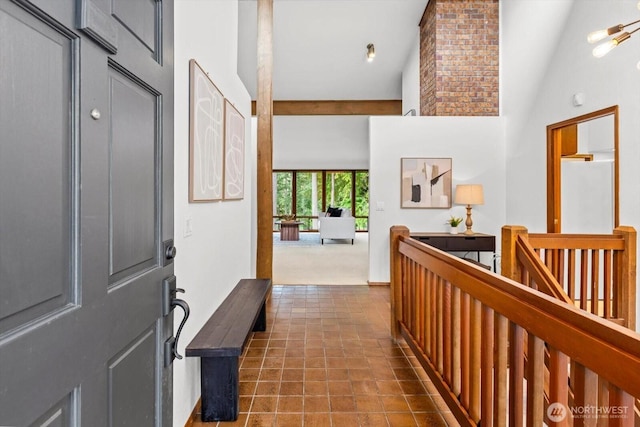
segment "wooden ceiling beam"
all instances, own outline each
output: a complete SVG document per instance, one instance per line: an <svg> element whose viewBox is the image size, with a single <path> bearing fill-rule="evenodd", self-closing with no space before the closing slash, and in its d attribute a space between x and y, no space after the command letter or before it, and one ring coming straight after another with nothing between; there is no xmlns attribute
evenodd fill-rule
<svg viewBox="0 0 640 427"><path fill-rule="evenodd" d="M292 100L281 100L279 101L273 101L273 115L364 115L369 116L398 115L402 115L402 100L312 100L308 101ZM252 100L252 115L256 116L256 102Z"/></svg>

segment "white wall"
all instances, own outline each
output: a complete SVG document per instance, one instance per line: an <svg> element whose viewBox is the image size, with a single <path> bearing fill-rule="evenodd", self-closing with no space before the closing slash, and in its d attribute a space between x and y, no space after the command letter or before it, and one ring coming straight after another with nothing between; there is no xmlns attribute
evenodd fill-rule
<svg viewBox="0 0 640 427"><path fill-rule="evenodd" d="M620 209L620 223L640 229L640 140L640 72L635 65L640 58L637 38L628 40L603 58L594 58L591 53L593 46L586 43L586 36L591 31L630 21L639 15L635 0L591 0L574 2L560 36L551 35L555 46L549 65L537 89L537 96L531 107L517 105L520 100L512 98L510 87L504 87L506 103L513 107L508 119L507 140L508 151L507 164L507 221L512 224L521 224L536 232L545 231L546 217L545 188L546 152L546 125L616 104L620 107L619 137ZM520 30L524 37L545 38L549 36L537 26L520 25ZM514 58L505 57L503 63L504 73L512 75L512 85L519 75L513 75L513 70L518 68ZM580 107L573 107L572 95L579 92L585 93L586 102ZM515 50L519 40L512 39L503 41ZM522 129L510 127L512 122L522 123Z"/></svg>
<svg viewBox="0 0 640 427"><path fill-rule="evenodd" d="M500 230L505 221L505 151L502 119L497 117L370 117L370 194L369 251L370 255L369 282L389 282L389 228L394 225L406 225L411 231L425 231L442 232L446 231L445 221L452 215L466 217L465 206L453 204L452 209L400 209L400 158L405 157L452 157L453 185L464 183L478 183L484 186L485 204L473 208L473 229L478 232L496 235L497 253L500 251ZM489 254L483 254L482 261L490 265L491 259Z"/></svg>
<svg viewBox="0 0 640 427"><path fill-rule="evenodd" d="M366 169L368 165L368 116L275 116L273 122L273 169Z"/></svg>
<svg viewBox="0 0 640 427"><path fill-rule="evenodd" d="M408 113L413 108L416 112L416 116L420 116L420 41L419 26L416 29L416 35L414 40L406 63L402 73L402 111L403 115Z"/></svg>
<svg viewBox="0 0 640 427"><path fill-rule="evenodd" d="M179 297L186 299L191 308L191 315L182 332L178 349L182 354L185 347L239 280L253 275L255 246L252 213L254 188L255 150L252 143L250 121L250 97L236 74L237 30L237 0L215 1L180 0L175 3L175 242L178 252L174 267L178 285L187 292ZM189 130L188 124L189 78L188 61L194 57L225 96L235 105L245 118L246 128L245 199L238 201L192 204L188 203ZM200 396L199 358L185 358L174 362L174 426L183 426ZM183 235L186 219L192 219L193 234L188 238ZM176 310L175 329L181 317L181 310Z"/></svg>
<svg viewBox="0 0 640 427"><path fill-rule="evenodd" d="M620 193L620 223L638 228L640 224L640 186L640 170L637 166L640 159L640 145L638 141L640 130L640 122L637 118L640 114L640 73L635 66L639 58L637 40L629 40L600 60L591 55L592 46L586 42L586 34L594 29L605 28L619 22L627 22L629 17L637 15L636 1L624 0L614 2L603 0L594 1L575 1L564 27L564 32L555 39L557 47L537 91L538 95L531 108L514 109L513 114L509 119L524 122L522 130L507 129L508 159L508 189L507 220L511 223L522 224L535 231L544 231L546 222L546 126L550 124L616 104L620 106L620 162L619 166L621 186ZM579 107L574 107L572 103L573 93L585 93L586 103ZM508 72L511 68L506 58L504 66ZM538 30L531 28L538 36L542 35ZM510 100L510 104L515 105L518 100ZM523 26L523 31L529 31L528 26Z"/></svg>

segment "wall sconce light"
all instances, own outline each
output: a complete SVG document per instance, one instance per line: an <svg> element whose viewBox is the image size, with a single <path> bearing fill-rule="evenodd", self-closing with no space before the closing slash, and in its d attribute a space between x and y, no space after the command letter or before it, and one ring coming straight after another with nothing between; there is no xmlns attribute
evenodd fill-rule
<svg viewBox="0 0 640 427"><path fill-rule="evenodd" d="M367 45L367 52L366 57L368 62L372 62L375 56L375 48L373 43L371 43Z"/></svg>
<svg viewBox="0 0 640 427"><path fill-rule="evenodd" d="M640 26L630 31L626 31L617 36L610 39L598 45L593 49L592 53L595 57L599 58L605 55L617 46L631 37L631 35L640 29ZM595 43L608 37L619 33L627 27L638 24L640 20L637 20L626 25L620 24L604 29L591 32L588 36L587 39L589 43ZM640 9L640 2L638 2L638 9Z"/></svg>
<svg viewBox="0 0 640 427"><path fill-rule="evenodd" d="M466 204L466 210L467 214L465 223L466 227L464 234L469 235L475 234L472 230L472 216L471 218L472 205L480 205L484 204L483 187L481 184L467 184L465 185L457 185L455 193L455 203L460 204Z"/></svg>

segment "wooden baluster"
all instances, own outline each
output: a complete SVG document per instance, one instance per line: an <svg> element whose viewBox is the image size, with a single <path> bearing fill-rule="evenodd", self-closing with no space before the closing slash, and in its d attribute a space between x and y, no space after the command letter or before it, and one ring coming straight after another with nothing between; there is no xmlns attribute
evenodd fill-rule
<svg viewBox="0 0 640 427"><path fill-rule="evenodd" d="M573 407L577 408L598 408L598 376L587 368L575 361L572 365L572 375L574 379L573 385L574 401ZM574 418L574 427L597 427L597 418L593 417L587 418L583 417Z"/></svg>
<svg viewBox="0 0 640 427"><path fill-rule="evenodd" d="M507 423L507 402L508 366L508 352L509 322L507 318L497 313L494 320L495 324L495 334L494 343L495 349L494 372L494 390L493 392L494 406L493 410L494 414L494 425L497 427L506 427Z"/></svg>
<svg viewBox="0 0 640 427"><path fill-rule="evenodd" d="M493 411L493 392L494 394L493 381L494 355L494 312L490 307L482 305L482 338L481 361L481 413L482 425L492 426L494 422Z"/></svg>
<svg viewBox="0 0 640 427"><path fill-rule="evenodd" d="M582 248L581 253L580 278L580 308L588 312L587 304L588 290L587 278L588 280L588 251Z"/></svg>
<svg viewBox="0 0 640 427"><path fill-rule="evenodd" d="M567 286L566 290L568 295L573 302L576 298L576 288L575 290L576 282L576 264L575 255L576 257L575 249L569 249L568 253L567 268Z"/></svg>
<svg viewBox="0 0 640 427"><path fill-rule="evenodd" d="M533 289L537 289L537 285L535 283L531 278L529 272L523 268L522 273L522 279L521 283Z"/></svg>
<svg viewBox="0 0 640 427"><path fill-rule="evenodd" d="M420 337L421 343L421 348L424 353L427 354L428 345L428 341L427 320L429 316L427 303L428 283L429 271L423 268L421 271L421 279L422 283L420 296L421 316L421 333Z"/></svg>
<svg viewBox="0 0 640 427"><path fill-rule="evenodd" d="M564 288L564 284L565 270L564 266L565 262L565 250L561 249L556 252L558 252L557 257L557 267L555 276L560 286Z"/></svg>
<svg viewBox="0 0 640 427"><path fill-rule="evenodd" d="M471 301L471 327L470 346L471 350L470 365L470 394L469 413L472 419L476 422L480 421L481 415L481 398L480 394L481 384L481 368L482 320L482 306L479 300L473 298Z"/></svg>
<svg viewBox="0 0 640 427"><path fill-rule="evenodd" d="M419 273L419 284L417 296L416 304L418 308L418 321L416 335L418 341L421 349L424 351L425 349L425 336L424 329L425 319L427 315L425 308L425 293L426 279L425 281L426 274L426 270L420 266Z"/></svg>
<svg viewBox="0 0 640 427"><path fill-rule="evenodd" d="M545 394L544 383L545 372L544 351L545 349L543 340L531 334L528 334L527 367L527 405L526 414L528 427L538 427L543 425L544 419L544 398Z"/></svg>
<svg viewBox="0 0 640 427"><path fill-rule="evenodd" d="M413 268L414 285L413 286L413 299L410 304L413 305L413 322L411 332L414 337L418 337L419 325L418 327L420 312L420 300L418 296L420 287L420 271L422 270L422 266L416 263Z"/></svg>
<svg viewBox="0 0 640 427"><path fill-rule="evenodd" d="M415 301L416 279L416 268L417 264L414 260L410 265L409 274L409 288L408 286L409 291L407 297L407 305L409 314L408 318L407 327L413 336L415 336L415 321L416 317L415 313L416 309Z"/></svg>
<svg viewBox="0 0 640 427"><path fill-rule="evenodd" d="M442 285L443 290L442 297L442 368L442 372L445 382L450 385L452 381L452 369L451 364L452 360L452 356L451 352L452 348L452 333L451 329L452 315L451 298L452 300L452 291L450 282L443 280Z"/></svg>
<svg viewBox="0 0 640 427"><path fill-rule="evenodd" d="M550 360L549 365L549 401L550 405L556 403L563 405L562 410L567 410L568 406L568 377L569 379L568 364L569 360L566 355L552 347L549 347L549 356ZM569 416L567 413L567 417L563 420L555 423L555 425L562 426L569 426Z"/></svg>
<svg viewBox="0 0 640 427"><path fill-rule="evenodd" d="M524 415L524 408L523 404L524 398L523 388L524 384L524 330L516 324L509 322L509 367L510 371L509 380L509 427L516 427L521 426Z"/></svg>
<svg viewBox="0 0 640 427"><path fill-rule="evenodd" d="M470 404L470 379L471 373L470 356L472 351L470 343L471 318L470 297L467 293L463 293L462 296L461 321L460 331L461 337L461 390L460 399L464 408L469 408Z"/></svg>
<svg viewBox="0 0 640 427"><path fill-rule="evenodd" d="M612 250L604 250L603 277L603 289L604 299L603 303L604 307L603 312L603 317L609 319L612 315L611 305L612 287Z"/></svg>
<svg viewBox="0 0 640 427"><path fill-rule="evenodd" d="M599 250L595 249L591 251L592 256L591 259L591 312L594 314L599 315L599 309L598 305L599 301Z"/></svg>
<svg viewBox="0 0 640 427"><path fill-rule="evenodd" d="M555 278L554 270L555 272L555 264L556 251L552 249L544 249L544 262L549 271L550 271Z"/></svg>
<svg viewBox="0 0 640 427"><path fill-rule="evenodd" d="M409 306L407 302L407 298L408 288L410 282L409 273L410 260L407 258L403 258L402 277L402 295L400 307L402 307L401 318L402 322L406 324L408 321L408 314Z"/></svg>
<svg viewBox="0 0 640 427"><path fill-rule="evenodd" d="M433 341L432 326L432 322L431 320L433 316L432 303L432 293L434 277L434 273L428 270L426 273L425 304L425 309L426 313L425 320L425 352L431 359L433 356L432 347Z"/></svg>
<svg viewBox="0 0 640 427"><path fill-rule="evenodd" d="M452 336L451 341L451 364L452 376L450 384L455 395L460 395L461 391L461 292L459 288L454 286L452 290L451 315L451 332Z"/></svg>
<svg viewBox="0 0 640 427"><path fill-rule="evenodd" d="M598 376L598 407L605 407L609 405L609 395L610 397L609 388L609 382ZM607 420L600 418L597 424L599 426L607 426L608 424Z"/></svg>
<svg viewBox="0 0 640 427"><path fill-rule="evenodd" d="M444 282L442 278L438 276L437 285L437 291L436 300L437 304L436 309L436 348L434 364L441 375L443 374L443 338L444 294Z"/></svg>
<svg viewBox="0 0 640 427"><path fill-rule="evenodd" d="M406 326L410 331L410 327L412 320L412 315L414 307L411 297L411 294L415 285L415 279L413 273L415 265L416 264L414 260L408 258L408 261L405 275L406 289L405 298L403 307L405 308L406 316Z"/></svg>
<svg viewBox="0 0 640 427"><path fill-rule="evenodd" d="M438 304L437 297L437 293L439 281L439 277L434 273L432 278L431 295L431 313L430 317L431 327L431 360L434 365L437 359L437 343L439 337L437 333L437 324L438 326L437 317L437 308Z"/></svg>
<svg viewBox="0 0 640 427"><path fill-rule="evenodd" d="M634 408L635 400L633 396L612 384L611 383L609 390L609 410L612 415L620 415L620 417L611 417L609 421L609 427L634 427Z"/></svg>

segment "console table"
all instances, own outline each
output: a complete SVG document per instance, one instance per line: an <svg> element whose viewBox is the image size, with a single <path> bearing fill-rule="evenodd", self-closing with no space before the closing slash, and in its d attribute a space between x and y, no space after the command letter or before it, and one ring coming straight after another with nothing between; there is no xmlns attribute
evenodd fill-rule
<svg viewBox="0 0 640 427"><path fill-rule="evenodd" d="M461 234L438 233L424 232L410 233L410 237L447 252L477 252L477 261L480 262L480 252L488 252L495 253L495 236L481 233L475 233L471 235ZM493 256L493 270L495 273L496 267L496 260Z"/></svg>

